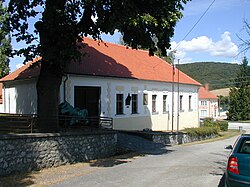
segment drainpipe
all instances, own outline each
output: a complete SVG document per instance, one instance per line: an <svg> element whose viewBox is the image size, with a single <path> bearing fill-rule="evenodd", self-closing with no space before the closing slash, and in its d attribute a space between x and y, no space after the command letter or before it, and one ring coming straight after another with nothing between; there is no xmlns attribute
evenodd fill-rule
<svg viewBox="0 0 250 187"><path fill-rule="evenodd" d="M3 84L3 90L2 99L4 108L4 112L7 113L6 110L6 96L5 83L1 83Z"/></svg>
<svg viewBox="0 0 250 187"><path fill-rule="evenodd" d="M68 75L66 75L66 77L63 83L63 93L64 97L63 95L64 99L64 103L66 100L66 82L68 79Z"/></svg>

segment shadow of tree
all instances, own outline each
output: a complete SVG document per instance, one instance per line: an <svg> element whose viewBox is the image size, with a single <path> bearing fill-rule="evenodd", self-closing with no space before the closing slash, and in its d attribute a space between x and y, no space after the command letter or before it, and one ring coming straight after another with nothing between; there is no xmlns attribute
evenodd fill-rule
<svg viewBox="0 0 250 187"><path fill-rule="evenodd" d="M0 187L24 187L29 186L35 184L34 182L34 178L31 173L23 173L21 174L14 174L4 177L0 177Z"/></svg>
<svg viewBox="0 0 250 187"><path fill-rule="evenodd" d="M96 160L90 162L90 166L95 167L112 167L118 165L127 163L131 162L135 159L141 156L143 156L144 155L134 152L129 152L131 153L127 153L122 155L118 155L108 158L104 159L100 159Z"/></svg>

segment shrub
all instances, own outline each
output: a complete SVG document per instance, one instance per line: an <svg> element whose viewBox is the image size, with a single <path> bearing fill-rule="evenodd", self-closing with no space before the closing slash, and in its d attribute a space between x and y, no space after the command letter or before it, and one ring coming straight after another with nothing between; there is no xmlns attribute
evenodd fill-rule
<svg viewBox="0 0 250 187"><path fill-rule="evenodd" d="M228 129L228 122L226 121L218 121L216 122L218 127L219 127L220 131L227 131Z"/></svg>
<svg viewBox="0 0 250 187"><path fill-rule="evenodd" d="M227 131L228 129L228 122L226 121L213 121L209 118L206 118L204 121L203 126L206 127L216 127L221 131Z"/></svg>
<svg viewBox="0 0 250 187"><path fill-rule="evenodd" d="M219 131L219 128L217 127L201 127L197 128L186 128L185 131L189 136L196 137L203 136L203 137L207 136L212 135L212 134L217 135Z"/></svg>

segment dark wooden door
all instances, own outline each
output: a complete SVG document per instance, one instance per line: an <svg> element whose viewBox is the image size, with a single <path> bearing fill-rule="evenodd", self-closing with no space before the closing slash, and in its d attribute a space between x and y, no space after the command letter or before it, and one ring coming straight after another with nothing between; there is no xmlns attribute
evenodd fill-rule
<svg viewBox="0 0 250 187"><path fill-rule="evenodd" d="M88 116L99 116L100 114L100 87L91 87L79 86L75 86L74 91L74 106L79 108L82 109L87 109L88 111Z"/></svg>

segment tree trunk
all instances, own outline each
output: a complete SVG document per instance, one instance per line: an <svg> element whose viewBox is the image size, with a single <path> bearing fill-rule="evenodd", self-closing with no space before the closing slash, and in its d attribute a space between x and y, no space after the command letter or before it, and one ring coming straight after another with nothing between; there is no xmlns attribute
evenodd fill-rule
<svg viewBox="0 0 250 187"><path fill-rule="evenodd" d="M38 121L37 125L39 132L58 132L59 130L59 122L58 113L59 97L60 87L62 79L62 76L60 76L53 71L53 67L49 66L47 62L42 62L40 74L37 84L37 97L38 95L37 102Z"/></svg>

